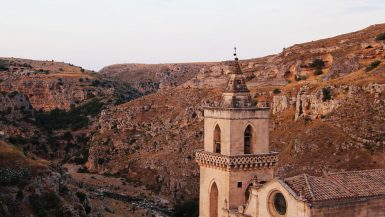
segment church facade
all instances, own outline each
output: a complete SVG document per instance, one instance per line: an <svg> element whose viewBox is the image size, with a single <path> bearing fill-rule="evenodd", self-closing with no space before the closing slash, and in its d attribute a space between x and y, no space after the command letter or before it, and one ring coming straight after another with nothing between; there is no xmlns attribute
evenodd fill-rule
<svg viewBox="0 0 385 217"><path fill-rule="evenodd" d="M257 107L248 89L237 58L233 64L226 89L222 96L221 106L204 108L204 149L196 151L196 160L200 167L200 182L199 217L220 217L239 216L262 217L288 217L355 216L385 216L385 170L378 170L325 175L324 177L318 177L303 175L286 179L274 178L274 169L278 162L278 153L269 150L269 125L270 109ZM348 183L357 183L349 187ZM359 188L362 192L355 192Z"/></svg>

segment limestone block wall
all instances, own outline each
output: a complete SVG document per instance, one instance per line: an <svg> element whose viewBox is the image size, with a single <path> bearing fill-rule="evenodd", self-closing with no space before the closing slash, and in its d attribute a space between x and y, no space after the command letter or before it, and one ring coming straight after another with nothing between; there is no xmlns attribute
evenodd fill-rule
<svg viewBox="0 0 385 217"><path fill-rule="evenodd" d="M287 209L285 217L308 217L312 216L311 213L310 208L307 203L304 202L295 197L284 188L277 180L274 180L257 189L253 189L251 198L245 210L245 214L250 216L261 217L275 217L269 209L269 197L273 191L278 191L284 195L287 205Z"/></svg>
<svg viewBox="0 0 385 217"><path fill-rule="evenodd" d="M211 110L205 110L204 131L204 147L205 151L212 152L214 151L214 131L217 124L221 130L221 153L225 155L240 155L244 154L244 131L249 125L252 127L252 131L251 154L265 153L269 152L269 110L256 110L258 109L250 110L234 110L218 109L214 110L210 109Z"/></svg>
<svg viewBox="0 0 385 217"><path fill-rule="evenodd" d="M235 209L242 205L246 204L248 197L246 200L245 195L246 191L250 184L251 184L254 177L257 176L258 180L266 182L272 180L274 175L273 173L273 169L271 169L265 168L267 169L263 169L252 171L252 172L245 170L235 171L231 171L230 174L229 186L230 194L229 207L227 208L234 209ZM238 183L242 183L242 187L238 188Z"/></svg>
<svg viewBox="0 0 385 217"><path fill-rule="evenodd" d="M200 192L199 217L210 217L210 200L213 198L210 198L210 191L214 182L218 188L218 216L225 216L228 214L221 208L230 209L236 209L241 205L245 204L245 193L247 188L252 181L252 180L256 174L259 180L264 181L272 180L273 176L273 170L268 168L251 171L244 170L234 171L229 171L206 167L200 167ZM240 188L238 183L242 183ZM227 202L227 208L225 203L225 199Z"/></svg>
<svg viewBox="0 0 385 217"><path fill-rule="evenodd" d="M224 206L224 201L229 198L229 187L228 183L229 177L229 173L225 171L206 167L200 167L200 189L199 212L199 217L210 217L210 191L214 182L217 186L218 190L218 216L226 216L222 209Z"/></svg>

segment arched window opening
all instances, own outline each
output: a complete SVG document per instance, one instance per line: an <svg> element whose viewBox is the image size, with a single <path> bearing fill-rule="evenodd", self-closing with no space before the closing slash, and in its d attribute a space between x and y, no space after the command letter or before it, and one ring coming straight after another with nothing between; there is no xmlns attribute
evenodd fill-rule
<svg viewBox="0 0 385 217"><path fill-rule="evenodd" d="M216 125L214 132L214 152L217 153L221 153L221 131L218 125Z"/></svg>
<svg viewBox="0 0 385 217"><path fill-rule="evenodd" d="M251 150L252 134L252 127L249 125L246 129L244 133L244 154L251 154Z"/></svg>
<svg viewBox="0 0 385 217"><path fill-rule="evenodd" d="M209 206L210 212L210 217L218 217L218 199L218 189L216 183L214 182L211 187L210 192L210 202Z"/></svg>

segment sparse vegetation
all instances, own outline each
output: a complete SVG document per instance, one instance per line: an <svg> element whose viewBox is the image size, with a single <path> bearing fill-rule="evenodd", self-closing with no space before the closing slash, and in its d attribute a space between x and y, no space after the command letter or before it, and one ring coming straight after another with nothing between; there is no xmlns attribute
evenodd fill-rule
<svg viewBox="0 0 385 217"><path fill-rule="evenodd" d="M309 116L305 116L303 120L304 120L304 124L306 125L312 122L312 120Z"/></svg>
<svg viewBox="0 0 385 217"><path fill-rule="evenodd" d="M31 172L29 168L22 167L20 168L11 169L9 168L0 168L0 186L16 185L22 183L30 178L31 174Z"/></svg>
<svg viewBox="0 0 385 217"><path fill-rule="evenodd" d="M27 68L32 68L32 66L31 65L27 63L24 63L20 66Z"/></svg>
<svg viewBox="0 0 385 217"><path fill-rule="evenodd" d="M82 128L88 126L89 122L88 116L94 116L99 114L104 104L96 99L94 99L89 102L85 104L78 107L74 107L70 109L70 111L61 110L59 109L55 109L50 112L38 112L36 115L36 124L42 128L50 130L64 129L77 130Z"/></svg>
<svg viewBox="0 0 385 217"><path fill-rule="evenodd" d="M323 96L322 100L325 101L323 102L331 100L331 92L330 88L323 88L322 91Z"/></svg>
<svg viewBox="0 0 385 217"><path fill-rule="evenodd" d="M321 59L317 58L318 59L314 59L313 61L309 66L313 68L320 69L321 69L325 66L325 62Z"/></svg>
<svg viewBox="0 0 385 217"><path fill-rule="evenodd" d="M364 145L364 148L372 154L374 153L375 149L375 145L369 142L366 142L362 145Z"/></svg>
<svg viewBox="0 0 385 217"><path fill-rule="evenodd" d="M54 192L47 192L40 195L35 194L29 197L29 200L33 210L38 217L57 217L62 216L61 210L62 204L62 203L58 195Z"/></svg>
<svg viewBox="0 0 385 217"><path fill-rule="evenodd" d="M76 192L76 195L82 203L86 200L87 195L85 193L78 191L80 192Z"/></svg>
<svg viewBox="0 0 385 217"><path fill-rule="evenodd" d="M14 145L22 145L27 143L28 142L27 139L24 138L20 136L12 136L8 138L9 142L10 143Z"/></svg>
<svg viewBox="0 0 385 217"><path fill-rule="evenodd" d="M367 66L366 71L367 72L368 72L379 66L381 63L381 61L377 60L375 60L371 62L369 66Z"/></svg>
<svg viewBox="0 0 385 217"><path fill-rule="evenodd" d="M91 84L91 86L95 86L95 87L99 86L101 82L98 80L93 80Z"/></svg>
<svg viewBox="0 0 385 217"><path fill-rule="evenodd" d="M87 168L88 167L80 167L77 172L80 173L88 173L89 172Z"/></svg>
<svg viewBox="0 0 385 217"><path fill-rule="evenodd" d="M385 32L383 33L382 33L378 35L377 34L376 40L385 40Z"/></svg>
<svg viewBox="0 0 385 217"><path fill-rule="evenodd" d="M8 61L4 60L0 60L0 71L5 71L9 69L9 65L10 65Z"/></svg>
<svg viewBox="0 0 385 217"><path fill-rule="evenodd" d="M281 90L277 88L276 87L273 91L274 94L280 94L281 92Z"/></svg>
<svg viewBox="0 0 385 217"><path fill-rule="evenodd" d="M175 212L174 216L177 217L198 217L199 213L198 214L199 207L198 200L186 200L188 201L178 202L175 206Z"/></svg>
<svg viewBox="0 0 385 217"><path fill-rule="evenodd" d="M49 74L50 71L49 70L39 69L38 72L46 74Z"/></svg>
<svg viewBox="0 0 385 217"><path fill-rule="evenodd" d="M319 75L323 74L323 73L322 69L317 69L314 71L314 75L318 76Z"/></svg>

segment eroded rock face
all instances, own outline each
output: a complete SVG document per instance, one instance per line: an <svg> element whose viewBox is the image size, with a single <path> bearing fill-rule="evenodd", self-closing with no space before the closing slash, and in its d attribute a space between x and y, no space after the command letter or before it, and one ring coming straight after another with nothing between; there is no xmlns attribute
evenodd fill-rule
<svg viewBox="0 0 385 217"><path fill-rule="evenodd" d="M290 106L290 100L288 96L284 95L280 96L275 96L273 97L272 108L272 113L275 114L276 114L289 108Z"/></svg>
<svg viewBox="0 0 385 217"><path fill-rule="evenodd" d="M291 100L288 95L273 96L272 113L273 115L281 112L291 107L295 107L295 114L294 121L304 117L307 117L311 119L318 119L327 115L339 108L341 104L350 98L354 98L358 94L361 92L366 92L370 94L373 94L376 99L385 91L385 85L383 84L370 83L369 85L363 87L354 85L347 85L327 87L311 91L310 92L307 86L302 87L298 92L296 97ZM330 93L330 99L325 99L323 91L325 89L329 89ZM334 98L338 95L338 99Z"/></svg>
<svg viewBox="0 0 385 217"><path fill-rule="evenodd" d="M32 111L32 107L27 97L23 94L18 92L14 92L8 93L2 92L4 93L0 93L0 112L2 112L2 115L9 116L9 115L13 116L8 118L18 119L22 117L22 114L20 114L20 111L24 111L28 112Z"/></svg>
<svg viewBox="0 0 385 217"><path fill-rule="evenodd" d="M27 96L33 108L37 110L44 110L49 111L55 109L55 108L68 110L73 105L81 103L91 98L112 95L114 90L111 88L97 88L89 85L83 86L81 82L79 82L79 78L73 79L43 79L38 77L24 76L14 80L6 80L0 83L0 91L9 92L17 91L22 93Z"/></svg>
<svg viewBox="0 0 385 217"><path fill-rule="evenodd" d="M311 94L310 93L306 93L306 87L304 87L298 92L296 100L295 121L302 117L310 117L311 119L315 119L319 118L328 114L338 107L339 103L339 100L331 99L329 99L325 100L324 95L322 91L322 89L315 92Z"/></svg>
<svg viewBox="0 0 385 217"><path fill-rule="evenodd" d="M333 62L330 68L330 69L329 73L325 76L324 75L324 80L329 80L334 77L337 77L345 75L358 70L360 68L359 57L355 56L350 56L350 55L346 57L337 57L333 58Z"/></svg>

